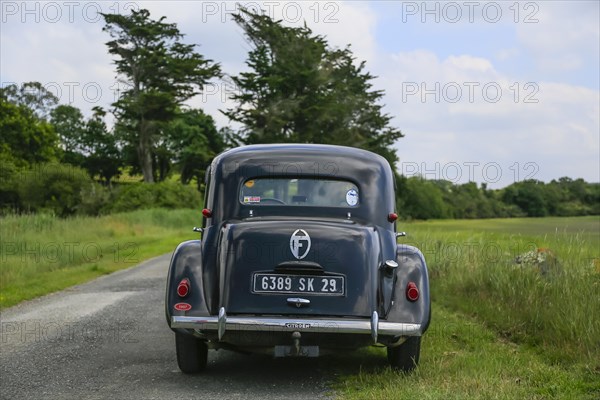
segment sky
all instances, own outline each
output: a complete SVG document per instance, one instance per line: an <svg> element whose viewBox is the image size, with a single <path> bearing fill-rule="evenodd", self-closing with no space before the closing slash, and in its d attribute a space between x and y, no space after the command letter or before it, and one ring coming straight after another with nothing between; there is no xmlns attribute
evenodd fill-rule
<svg viewBox="0 0 600 400"><path fill-rule="evenodd" d="M223 71L231 76L247 69L245 62L250 47L241 30L230 18L240 5L256 11L260 10L290 26L306 25L316 33L325 36L332 48L350 46L358 62L366 61L366 70L375 76L373 88L385 91L382 101L386 113L393 117L391 123L406 135L394 144L400 160L395 168L406 176L420 175L429 179L444 179L457 183L472 181L497 189L528 178L547 182L565 176L600 183L600 22L599 1L330 1L239 1L101 1L89 2L67 1L1 1L0 5L0 82L2 86L38 81L60 98L61 104L73 104L89 116L94 105L108 108L125 86L117 80L113 63L105 45L109 38L99 12L127 14L132 9L147 8L155 19L165 15L167 22L174 22L185 36L184 42L198 44L197 51L206 57L220 63ZM237 89L225 78L206 87L203 94L190 101L191 106L200 107L215 118L218 127L237 127L220 112L235 105L228 97Z"/></svg>

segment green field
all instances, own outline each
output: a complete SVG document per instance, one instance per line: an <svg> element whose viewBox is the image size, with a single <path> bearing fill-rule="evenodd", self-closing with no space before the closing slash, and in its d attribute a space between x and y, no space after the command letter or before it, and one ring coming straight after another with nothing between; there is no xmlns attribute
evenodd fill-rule
<svg viewBox="0 0 600 400"><path fill-rule="evenodd" d="M420 365L410 376L393 371L387 366L385 349L370 348L345 355L331 356L323 368L336 370L335 397L341 399L454 399L458 400L471 399L578 399L597 400L600 394L600 372L576 363L567 368L550 363L537 352L509 341L482 323L459 312L453 312L435 301L432 324L422 340Z"/></svg>
<svg viewBox="0 0 600 400"><path fill-rule="evenodd" d="M422 250L429 264L433 299L440 304L476 317L511 341L530 345L542 350L551 362L561 363L600 360L600 217L576 217L572 218L560 218L456 221L458 220L415 223L402 227L411 233L405 242L416 245ZM545 254L553 254L553 263L516 264L516 256L541 250Z"/></svg>
<svg viewBox="0 0 600 400"><path fill-rule="evenodd" d="M0 308L12 306L21 301L33 298L93 279L98 276L133 266L146 259L172 251L180 241L199 237L191 231L193 223L200 225L201 216L198 210L143 210L100 217L78 217L63 219L48 215L9 216L0 218Z"/></svg>
<svg viewBox="0 0 600 400"><path fill-rule="evenodd" d="M399 223L399 229L409 234L402 242L420 247L427 260L430 274L433 316L431 327L423 338L421 364L409 377L393 371L386 364L385 349L375 348L323 357L320 363L328 373L334 372L333 394L342 399L406 399L418 397L428 399L599 399L600 392L600 217L571 218L456 220ZM179 241L197 237L191 230L192 224L200 225L200 212L192 210L144 210L95 218L88 217L61 219L45 215L4 217L0 221L1 252L0 287L0 307L5 307L121 269L133 266L150 257L172 251ZM552 254L544 263L515 262L517 257L529 252L537 253L539 248L543 254Z"/></svg>
<svg viewBox="0 0 600 400"><path fill-rule="evenodd" d="M423 339L421 363L413 375L407 376L391 371L382 361L386 355L383 349L368 349L351 358L346 364L360 363L360 370L349 369L340 373L336 388L340 398L403 399L415 398L456 399L474 398L487 399L600 399L600 217L578 217L574 218L452 220L399 223L399 230L407 231L408 235L402 242L419 246L428 261L433 303L432 325ZM554 256L554 261L545 267L539 263L515 263L516 256L539 249Z"/></svg>

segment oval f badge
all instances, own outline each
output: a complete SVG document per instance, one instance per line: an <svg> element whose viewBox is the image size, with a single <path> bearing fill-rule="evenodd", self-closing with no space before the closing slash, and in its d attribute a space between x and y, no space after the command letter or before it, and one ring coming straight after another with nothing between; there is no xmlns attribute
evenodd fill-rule
<svg viewBox="0 0 600 400"><path fill-rule="evenodd" d="M308 253L310 249L311 245L311 241L310 237L306 231L302 229L298 229L291 235L290 242L290 249L295 258L299 259L303 259Z"/></svg>

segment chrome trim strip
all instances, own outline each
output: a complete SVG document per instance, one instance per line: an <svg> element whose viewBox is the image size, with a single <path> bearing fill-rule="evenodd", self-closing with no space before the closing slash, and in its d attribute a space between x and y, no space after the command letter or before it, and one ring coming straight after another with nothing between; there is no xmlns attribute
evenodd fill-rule
<svg viewBox="0 0 600 400"><path fill-rule="evenodd" d="M224 334L226 329L227 317L226 312L224 307L219 308L219 313L217 321L217 325L218 337L219 341L220 341Z"/></svg>
<svg viewBox="0 0 600 400"><path fill-rule="evenodd" d="M171 328L192 329L200 331L215 331L224 334L225 329L233 331L249 331L292 332L296 331L303 332L328 333L363 334L372 334L372 320L366 319L334 319L267 317L225 317L220 321L219 317L211 316L203 317L181 316L171 316ZM378 327L377 332L378 336L386 335L397 336L421 336L421 324L386 322L388 321L378 321Z"/></svg>
<svg viewBox="0 0 600 400"><path fill-rule="evenodd" d="M378 334L379 322L379 317L377 311L373 311L373 313L371 319L371 335L374 343L377 343Z"/></svg>

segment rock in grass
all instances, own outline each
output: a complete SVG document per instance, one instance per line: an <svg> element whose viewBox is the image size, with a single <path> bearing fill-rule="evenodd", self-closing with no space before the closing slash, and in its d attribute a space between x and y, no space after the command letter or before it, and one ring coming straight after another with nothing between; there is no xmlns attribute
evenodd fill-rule
<svg viewBox="0 0 600 400"><path fill-rule="evenodd" d="M560 272L560 263L552 250L547 248L537 248L536 250L532 250L517 256L515 259L515 263L525 267L529 267L533 268L542 275L545 276Z"/></svg>

